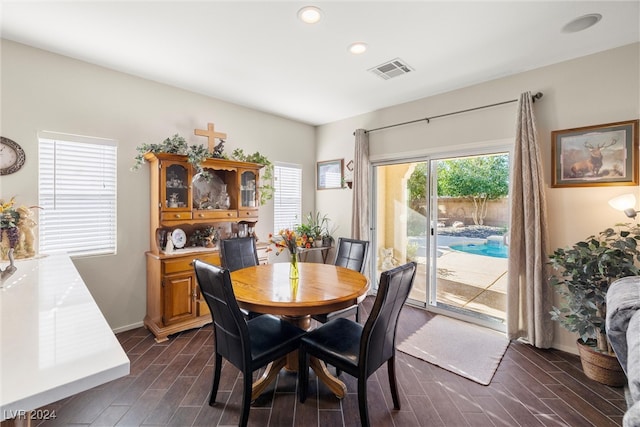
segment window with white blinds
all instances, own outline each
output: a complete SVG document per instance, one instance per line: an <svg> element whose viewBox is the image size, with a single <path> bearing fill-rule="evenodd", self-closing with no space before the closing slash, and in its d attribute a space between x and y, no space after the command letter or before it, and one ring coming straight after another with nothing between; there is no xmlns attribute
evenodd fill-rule
<svg viewBox="0 0 640 427"><path fill-rule="evenodd" d="M41 132L39 136L39 208L39 252L47 254L64 253L71 255L87 255L114 254L116 250L116 210L117 146L116 141L98 138Z"/></svg>
<svg viewBox="0 0 640 427"><path fill-rule="evenodd" d="M292 228L300 224L302 199L302 170L300 165L284 164L276 164L274 167L274 232L277 233L280 229Z"/></svg>

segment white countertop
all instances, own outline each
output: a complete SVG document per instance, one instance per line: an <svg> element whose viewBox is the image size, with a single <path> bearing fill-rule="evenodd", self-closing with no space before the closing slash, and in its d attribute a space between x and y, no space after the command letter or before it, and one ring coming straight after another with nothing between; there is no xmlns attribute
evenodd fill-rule
<svg viewBox="0 0 640 427"><path fill-rule="evenodd" d="M129 360L69 257L64 254L33 259L15 261L17 271L0 285L0 421L16 415L17 411L29 411L129 374ZM7 268L3 262L2 269Z"/></svg>

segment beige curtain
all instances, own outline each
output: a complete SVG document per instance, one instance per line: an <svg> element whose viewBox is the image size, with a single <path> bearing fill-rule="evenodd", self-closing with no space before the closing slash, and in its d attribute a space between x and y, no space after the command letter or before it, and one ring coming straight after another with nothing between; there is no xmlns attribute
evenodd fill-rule
<svg viewBox="0 0 640 427"><path fill-rule="evenodd" d="M363 129L357 129L355 132L355 148L354 159L353 182L352 221L352 238L362 240L370 241L369 206L370 163L369 158L369 140L368 133Z"/></svg>
<svg viewBox="0 0 640 427"><path fill-rule="evenodd" d="M507 334L509 339L523 338L535 346L541 348L550 348L553 338L553 330L549 313L552 305L552 293L547 281L547 224L543 172L537 139L532 97L530 92L521 94L518 105L517 129L511 177L512 183L508 275L507 319Z"/></svg>

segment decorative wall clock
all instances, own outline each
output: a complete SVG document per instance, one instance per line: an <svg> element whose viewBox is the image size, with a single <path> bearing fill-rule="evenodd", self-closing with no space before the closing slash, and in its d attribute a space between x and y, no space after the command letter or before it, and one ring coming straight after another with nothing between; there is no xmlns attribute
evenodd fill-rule
<svg viewBox="0 0 640 427"><path fill-rule="evenodd" d="M0 137L0 175L7 175L16 172L24 165L26 157L24 151L20 145L10 139L4 137Z"/></svg>

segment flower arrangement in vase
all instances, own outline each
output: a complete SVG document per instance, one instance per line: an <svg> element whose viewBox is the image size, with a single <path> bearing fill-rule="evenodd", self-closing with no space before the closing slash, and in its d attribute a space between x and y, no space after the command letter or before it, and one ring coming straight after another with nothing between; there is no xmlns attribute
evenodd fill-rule
<svg viewBox="0 0 640 427"><path fill-rule="evenodd" d="M293 230L288 229L284 229L279 231L277 235L269 234L269 242L275 246L276 255L278 255L286 249L289 249L291 266L290 271L290 279L296 279L299 277L298 268L298 249L303 243L303 238ZM270 246L267 251L273 250Z"/></svg>
<svg viewBox="0 0 640 427"><path fill-rule="evenodd" d="M8 259L9 253L13 248L15 258L29 258L35 256L36 251L34 244L35 240L34 229L37 224L33 219L33 209L38 207L36 206L27 207L25 206L15 207L15 196L8 201L0 200L0 259Z"/></svg>

